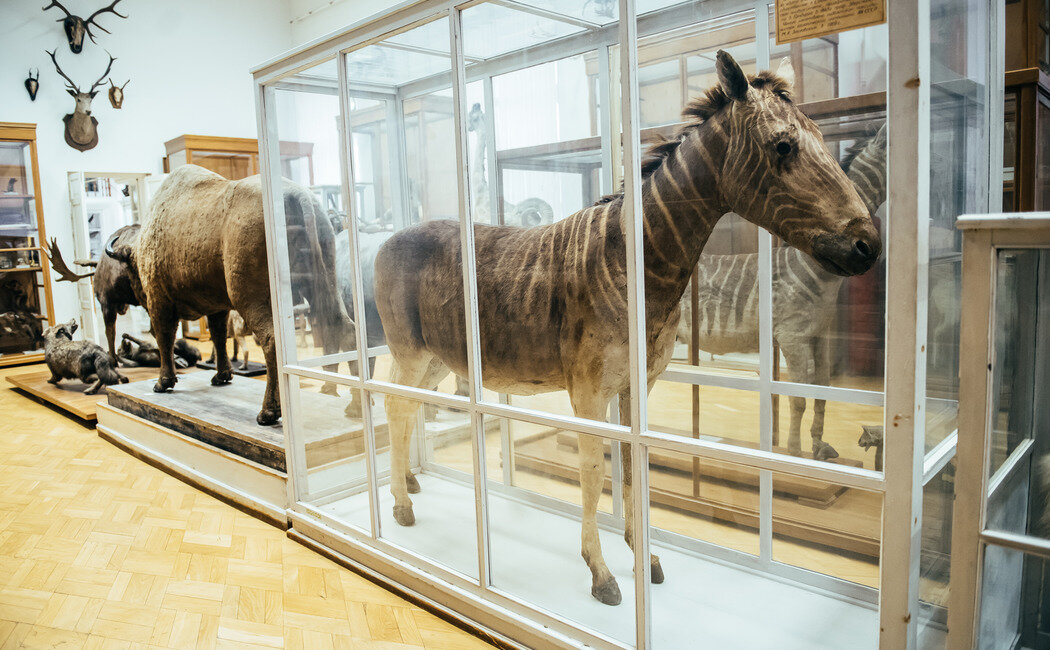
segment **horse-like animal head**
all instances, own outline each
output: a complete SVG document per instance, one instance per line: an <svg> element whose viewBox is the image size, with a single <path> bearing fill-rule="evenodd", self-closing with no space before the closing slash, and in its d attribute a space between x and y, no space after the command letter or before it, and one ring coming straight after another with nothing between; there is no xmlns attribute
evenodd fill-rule
<svg viewBox="0 0 1050 650"><path fill-rule="evenodd" d="M720 171L719 186L728 208L773 233L814 258L826 271L843 276L862 274L873 266L881 254L882 242L870 214L856 190L826 146L819 128L791 99L794 77L791 65L782 65L776 73L766 71L748 78L728 52L718 51L716 68L720 85L685 110L709 118L723 131L726 139L725 157Z"/></svg>

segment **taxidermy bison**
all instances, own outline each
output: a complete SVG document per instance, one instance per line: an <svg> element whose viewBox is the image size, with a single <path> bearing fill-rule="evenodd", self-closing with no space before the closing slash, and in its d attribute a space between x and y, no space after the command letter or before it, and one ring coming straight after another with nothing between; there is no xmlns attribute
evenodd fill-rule
<svg viewBox="0 0 1050 650"><path fill-rule="evenodd" d="M256 421L263 426L276 423L280 416L276 371L276 356L265 239L261 181L259 175L233 182L199 166L185 165L173 171L159 188L135 246L113 243L109 254L133 268L139 279L161 356L160 376L154 390L161 393L174 387L177 380L172 358L178 320L206 317L218 355L212 385L227 384L233 377L225 345L228 311L237 310L263 350L267 371L266 393ZM312 318L326 327L337 329L354 327L339 296L334 270L334 235L331 223L312 194L305 188L286 180L283 186L292 295L295 302L308 301Z"/></svg>
<svg viewBox="0 0 1050 650"><path fill-rule="evenodd" d="M66 263L53 238L45 252L54 270L59 276L59 281L77 282L81 279L91 277L94 296L100 305L110 357L115 364L119 360L115 346L117 316L127 313L129 306L142 306L141 288L138 284L137 278L127 263L116 258L111 252L113 248L129 248L134 246L140 231L140 226L136 224L122 227L112 233L108 242L105 252L98 261L90 260L74 260L74 264L81 266L94 267L94 271L81 274L73 272Z"/></svg>
<svg viewBox="0 0 1050 650"><path fill-rule="evenodd" d="M106 351L96 344L88 341L73 341L73 335L79 326L74 318L68 322L49 327L44 333L44 348L45 362L52 374L49 383L56 384L63 379L78 379L82 382L92 384L83 392L94 395L104 385L114 385L118 383L127 383L128 379L117 372Z"/></svg>

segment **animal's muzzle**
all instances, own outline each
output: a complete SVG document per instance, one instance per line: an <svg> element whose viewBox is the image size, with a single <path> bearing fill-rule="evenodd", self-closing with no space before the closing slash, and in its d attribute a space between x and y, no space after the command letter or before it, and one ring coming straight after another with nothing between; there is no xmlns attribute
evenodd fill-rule
<svg viewBox="0 0 1050 650"><path fill-rule="evenodd" d="M882 249L881 240L872 226L855 231L836 235L824 234L813 238L812 251L814 259L829 272L843 276L859 275L868 271L880 257Z"/></svg>

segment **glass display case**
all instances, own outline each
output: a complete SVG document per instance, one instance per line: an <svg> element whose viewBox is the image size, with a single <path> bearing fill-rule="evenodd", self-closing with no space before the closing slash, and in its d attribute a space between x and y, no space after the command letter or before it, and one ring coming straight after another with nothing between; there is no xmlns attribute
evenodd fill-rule
<svg viewBox="0 0 1050 650"><path fill-rule="evenodd" d="M403 7L332 35L254 70L291 500L292 535L450 610L470 624L526 645L569 647L945 647L959 367L960 249L954 218L1001 202L1002 142L990 125L1002 124L1001 43L987 41L1002 18L996 4L958 0L916 3L889 0L888 24L779 44L773 6L765 2L454 2L433 0ZM310 325L327 320L295 291L298 269L279 184L281 176L325 189L339 234L333 264L356 328L333 338ZM854 267L835 266L782 216L794 210L818 232L850 239ZM281 142L313 143L315 179L281 165ZM326 444L305 423L323 405L353 432ZM759 106L785 111L767 132L733 120L742 111L773 121ZM727 85L729 60L741 76L769 70L742 87Z"/></svg>
<svg viewBox="0 0 1050 650"><path fill-rule="evenodd" d="M962 343L969 352L961 367L959 446L952 554L953 585L949 609L949 647L1042 647L1050 630L1048 622L1047 560L1050 556L1050 513L1047 508L1050 479L1050 439L1045 406L1050 367L1047 345L1050 331L1050 212L966 216L958 221L963 233L963 300Z"/></svg>
<svg viewBox="0 0 1050 650"><path fill-rule="evenodd" d="M46 239L40 193L35 124L0 123L0 366L43 360L42 331L51 324L53 309L48 263L41 251Z"/></svg>

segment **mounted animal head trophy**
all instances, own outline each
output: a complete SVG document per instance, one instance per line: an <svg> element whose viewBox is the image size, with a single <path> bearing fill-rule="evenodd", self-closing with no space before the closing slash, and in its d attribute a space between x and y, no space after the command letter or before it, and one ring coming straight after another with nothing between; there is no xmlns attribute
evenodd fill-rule
<svg viewBox="0 0 1050 650"><path fill-rule="evenodd" d="M91 114L91 103L97 92L96 88L101 85L108 76L115 58L109 55L109 62L105 71L87 92L82 92L76 84L65 74L57 63L55 51L48 51L57 71L67 81L67 92L76 100L74 113L65 115L63 119L65 126L65 140L68 145L80 151L84 151L94 148L98 142L97 121Z"/></svg>
<svg viewBox="0 0 1050 650"><path fill-rule="evenodd" d="M123 90L130 81L130 79L120 86L116 86L110 78L110 87L108 91L108 95L111 105L115 109L121 109L124 98L124 94Z"/></svg>
<svg viewBox="0 0 1050 650"><path fill-rule="evenodd" d="M31 101L35 101L36 96L39 88L39 69L37 72L36 77L34 77L31 68L28 73L28 76L24 82L25 87L30 97Z"/></svg>
<svg viewBox="0 0 1050 650"><path fill-rule="evenodd" d="M77 15L73 15L56 0L52 0L50 4L44 7L43 12L53 7L57 7L65 13L65 17L57 20L57 22L62 22L70 49L74 53L81 53L85 34L95 43L95 36L91 31L92 25L109 35L109 31L94 21L98 15L109 12L126 19L128 16L119 14L114 7L121 0L115 0L109 5L91 14L86 20Z"/></svg>

